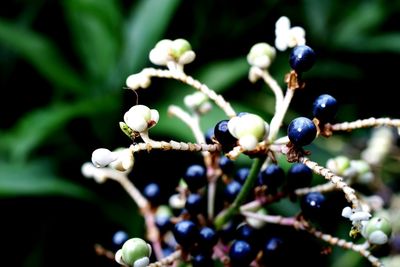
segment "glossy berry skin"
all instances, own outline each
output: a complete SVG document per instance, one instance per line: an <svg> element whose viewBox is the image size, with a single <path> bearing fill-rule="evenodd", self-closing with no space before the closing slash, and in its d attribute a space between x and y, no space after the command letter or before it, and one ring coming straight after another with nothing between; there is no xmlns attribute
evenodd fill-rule
<svg viewBox="0 0 400 267"><path fill-rule="evenodd" d="M206 251L211 251L214 246L218 241L218 236L217 232L213 229L209 227L205 226L206 227L202 227L199 231L199 235L198 244L200 249Z"/></svg>
<svg viewBox="0 0 400 267"><path fill-rule="evenodd" d="M243 185L249 174L250 170L250 169L246 167L242 167L244 168L241 168L237 170L235 175L234 178L237 181L241 184Z"/></svg>
<svg viewBox="0 0 400 267"><path fill-rule="evenodd" d="M188 212L190 215L194 216L201 213L204 213L206 206L201 195L196 193L192 193L186 198L185 208Z"/></svg>
<svg viewBox="0 0 400 267"><path fill-rule="evenodd" d="M234 241L230 248L229 253L230 260L231 264L232 267L239 267L247 266L253 261L255 257L257 252L252 246L252 245L247 242L243 240L238 240Z"/></svg>
<svg viewBox="0 0 400 267"><path fill-rule="evenodd" d="M212 139L214 135L214 130L215 129L211 128L210 129L209 128L205 134L205 138L206 144L214 144L213 140Z"/></svg>
<svg viewBox="0 0 400 267"><path fill-rule="evenodd" d="M234 169L234 162L225 156L222 156L219 160L219 166L223 172L223 173L228 174L230 174Z"/></svg>
<svg viewBox="0 0 400 267"><path fill-rule="evenodd" d="M197 241L198 237L198 230L196 226L192 221L188 220L183 220L177 223L176 222L173 232L176 242L181 245L184 249L188 249L189 248Z"/></svg>
<svg viewBox="0 0 400 267"><path fill-rule="evenodd" d="M210 255L207 255L203 253L199 253L199 254L192 255L192 261L191 259L192 267L210 267L214 266L214 262Z"/></svg>
<svg viewBox="0 0 400 267"><path fill-rule="evenodd" d="M229 132L228 125L229 120L223 120L219 122L215 125L214 132L214 136L217 141L221 144L222 148L223 151L226 152L230 151L236 144L237 143L237 139Z"/></svg>
<svg viewBox="0 0 400 267"><path fill-rule="evenodd" d="M230 203L232 203L235 199L236 197L239 193L242 188L242 186L238 181L234 180L231 180L226 186L224 192L224 196L226 201Z"/></svg>
<svg viewBox="0 0 400 267"><path fill-rule="evenodd" d="M279 237L268 237L262 249L263 253L263 261L267 264L271 264L275 266L274 264L282 263L284 261L285 253L285 245L283 239Z"/></svg>
<svg viewBox="0 0 400 267"><path fill-rule="evenodd" d="M318 192L311 192L305 195L302 197L300 205L301 206L302 212L305 218L313 220L315 219L319 219L322 215L326 200L325 196L322 193Z"/></svg>
<svg viewBox="0 0 400 267"><path fill-rule="evenodd" d="M291 122L288 127L287 133L291 143L297 147L300 147L308 145L315 139L317 133L317 129L314 123L309 119L305 117L298 117L291 121Z"/></svg>
<svg viewBox="0 0 400 267"><path fill-rule="evenodd" d="M236 240L243 240L254 246L258 246L259 243L261 238L260 233L259 231L248 224L247 223L243 223L239 225L236 230L235 237Z"/></svg>
<svg viewBox="0 0 400 267"><path fill-rule="evenodd" d="M151 204L155 206L160 204L162 200L161 191L160 187L158 184L154 183L148 183L150 184L146 185L143 191L143 194Z"/></svg>
<svg viewBox="0 0 400 267"><path fill-rule="evenodd" d="M171 229L172 225L170 218L170 216L164 215L156 215L155 218L155 224L159 230L161 234L165 233Z"/></svg>
<svg viewBox="0 0 400 267"><path fill-rule="evenodd" d="M301 73L307 71L312 68L316 60L316 56L314 50L310 47L306 45L298 45L293 48L290 54L289 61L289 63L292 69L296 71L297 73Z"/></svg>
<svg viewBox="0 0 400 267"><path fill-rule="evenodd" d="M323 94L316 98L313 104L313 116L318 119L322 122L325 123L332 122L332 121L336 115L338 108L337 100L333 97L332 96L327 94Z"/></svg>
<svg viewBox="0 0 400 267"><path fill-rule="evenodd" d="M293 163L287 172L287 184L289 189L292 190L296 190L294 189L309 187L311 184L313 176L313 173L311 169L304 164L302 163Z"/></svg>
<svg viewBox="0 0 400 267"><path fill-rule="evenodd" d="M206 171L204 167L200 165L196 164L195 164L188 167L183 177L188 187L191 192L195 192L206 185L208 181L207 180Z"/></svg>
<svg viewBox="0 0 400 267"><path fill-rule="evenodd" d="M116 251L116 250L120 249L125 242L129 239L129 236L127 232L122 230L118 230L120 231L115 232L113 236L112 237L112 249Z"/></svg>
<svg viewBox="0 0 400 267"><path fill-rule="evenodd" d="M262 185L266 185L268 189L268 191L272 193L276 192L277 188L283 184L284 183L285 175L284 171L282 168L275 164L269 164L263 171L259 173L258 180L259 184Z"/></svg>

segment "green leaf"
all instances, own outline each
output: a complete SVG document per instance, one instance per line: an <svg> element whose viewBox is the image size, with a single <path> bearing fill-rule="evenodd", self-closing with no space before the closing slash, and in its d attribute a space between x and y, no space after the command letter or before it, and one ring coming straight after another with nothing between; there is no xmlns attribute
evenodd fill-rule
<svg viewBox="0 0 400 267"><path fill-rule="evenodd" d="M358 51L365 52L385 52L400 53L400 48L399 44L400 42L400 34L398 33L385 33L387 34L383 34L376 36L370 37L358 47Z"/></svg>
<svg viewBox="0 0 400 267"><path fill-rule="evenodd" d="M1 19L0 20L0 43L8 47L12 51L18 54L27 61L50 82L54 85L56 89L62 89L77 94L82 93L85 87L84 83L73 69L69 65L62 56L55 44L40 34L21 28L14 24Z"/></svg>
<svg viewBox="0 0 400 267"><path fill-rule="evenodd" d="M71 32L74 39L74 44L79 54L83 65L85 66L90 78L99 81L103 81L109 77L109 71L115 68L120 49L121 39L122 14L115 0L104 0L100 1L90 0L69 0L64 2L65 10L70 27Z"/></svg>
<svg viewBox="0 0 400 267"><path fill-rule="evenodd" d="M9 153L13 160L24 161L34 149L51 137L60 129L72 118L76 116L85 116L99 112L105 112L114 107L117 103L114 98L109 95L102 96L104 97L84 99L74 103L56 103L50 106L30 112L18 122L16 126L4 133L0 135L0 150L4 150Z"/></svg>
<svg viewBox="0 0 400 267"><path fill-rule="evenodd" d="M80 185L56 176L52 171L50 162L42 161L35 161L24 164L0 162L0 198L31 196L59 196L70 197L88 201L94 201L96 197L94 193Z"/></svg>
<svg viewBox="0 0 400 267"><path fill-rule="evenodd" d="M138 71L145 66L148 61L148 54L158 41L164 38L163 36L175 12L181 1L179 0L165 0L161 1L157 0L140 0L132 9L125 26L123 41L124 46L123 49L121 67L118 71L125 77L130 74Z"/></svg>
<svg viewBox="0 0 400 267"><path fill-rule="evenodd" d="M328 21L329 18L333 9L333 1L327 0L323 1L317 0L305 0L303 5L305 12L304 18L307 22L306 33L310 32L312 36L318 36L319 40L327 38L329 36L329 32L327 31Z"/></svg>

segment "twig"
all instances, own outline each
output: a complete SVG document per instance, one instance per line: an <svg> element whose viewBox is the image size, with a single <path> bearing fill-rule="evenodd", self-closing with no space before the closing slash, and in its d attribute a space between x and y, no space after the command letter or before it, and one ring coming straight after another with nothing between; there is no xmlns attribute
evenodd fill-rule
<svg viewBox="0 0 400 267"><path fill-rule="evenodd" d="M207 151L211 152L218 151L221 149L219 144L201 144L189 143L173 141L168 142L162 141L153 141L149 143L141 143L135 144L130 146L130 150L134 153L141 151L148 151L148 152L155 149L167 151L168 150L172 150L185 151L194 152Z"/></svg>
<svg viewBox="0 0 400 267"><path fill-rule="evenodd" d="M333 131L349 131L362 128L368 128L372 127L383 126L400 127L400 119L380 118L374 118L372 117L368 119L361 119L351 122L346 122L335 124L330 126L329 129Z"/></svg>
<svg viewBox="0 0 400 267"><path fill-rule="evenodd" d="M261 70L258 74L263 78L264 82L268 85L275 95L275 113L280 109L283 102L284 97L283 96L283 91L282 89L277 82L269 73L267 70Z"/></svg>
<svg viewBox="0 0 400 267"><path fill-rule="evenodd" d="M177 250L168 256L156 262L149 264L148 267L159 267L172 265L175 261L181 258L181 254L182 254L181 250Z"/></svg>

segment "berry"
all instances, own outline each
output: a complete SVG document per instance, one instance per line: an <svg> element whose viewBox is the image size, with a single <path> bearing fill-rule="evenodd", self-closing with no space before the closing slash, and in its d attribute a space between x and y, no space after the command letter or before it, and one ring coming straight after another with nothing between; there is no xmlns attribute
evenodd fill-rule
<svg viewBox="0 0 400 267"><path fill-rule="evenodd" d="M309 145L315 138L317 133L317 129L314 123L309 119L305 117L299 117L293 120L292 120L288 127L287 133L290 140L292 144L298 147L303 147L301 146Z"/></svg>
<svg viewBox="0 0 400 267"><path fill-rule="evenodd" d="M309 167L302 163L296 163L292 164L287 173L287 185L289 189L289 190L293 190L310 186L313 176L312 170Z"/></svg>
<svg viewBox="0 0 400 267"><path fill-rule="evenodd" d="M235 180L231 180L226 186L224 192L225 200L231 204L239 193L242 188L242 185L238 182Z"/></svg>
<svg viewBox="0 0 400 267"><path fill-rule="evenodd" d="M368 241L372 244L381 245L387 243L390 237L392 232L392 228L391 224L389 220L383 217L373 217L368 221L363 230L363 234L368 238Z"/></svg>
<svg viewBox="0 0 400 267"><path fill-rule="evenodd" d="M259 231L251 226L247 223L241 223L236 230L235 237L236 240L243 240L253 245L257 245L260 240L260 235Z"/></svg>
<svg viewBox="0 0 400 267"><path fill-rule="evenodd" d="M190 166L189 166L186 171L183 178L191 192L195 192L199 189L203 187L207 184L207 180L206 171L204 167L200 165L195 164Z"/></svg>
<svg viewBox="0 0 400 267"><path fill-rule="evenodd" d="M311 192L303 196L300 203L301 207L304 217L308 218L309 219L316 219L322 215L322 211L325 205L326 199L324 195L322 193L318 192Z"/></svg>
<svg viewBox="0 0 400 267"><path fill-rule="evenodd" d="M215 230L209 227L204 227L200 229L199 233L199 237L198 244L201 249L211 250L218 241L218 236Z"/></svg>
<svg viewBox="0 0 400 267"><path fill-rule="evenodd" d="M263 261L267 264L271 264L275 267L275 264L282 263L284 260L285 251L285 247L283 239L278 237L269 237L266 241L262 250L263 252Z"/></svg>
<svg viewBox="0 0 400 267"><path fill-rule="evenodd" d="M255 258L256 252L252 246L247 242L243 240L236 240L231 246L229 251L229 255L231 262L231 266L235 267L239 267L248 266L253 260Z"/></svg>
<svg viewBox="0 0 400 267"><path fill-rule="evenodd" d="M285 178L285 174L283 169L277 165L275 164L269 164L267 168L260 172L258 177L258 181L260 185L265 185L268 187L268 191L272 193L276 192L276 189L283 184Z"/></svg>
<svg viewBox="0 0 400 267"><path fill-rule="evenodd" d="M314 64L316 60L316 56L314 50L308 46L306 45L299 45L295 47L294 47L290 54L289 61L291 68L297 72L297 73L301 73L309 70Z"/></svg>
<svg viewBox="0 0 400 267"><path fill-rule="evenodd" d="M221 169L225 174L229 174L233 171L234 167L234 162L225 156L222 156L219 160L219 166Z"/></svg>
<svg viewBox="0 0 400 267"><path fill-rule="evenodd" d="M337 101L333 96L327 94L323 94L316 98L316 99L313 104L313 116L318 119L322 122L326 123L327 122L331 122L334 118L338 110L338 106Z"/></svg>
<svg viewBox="0 0 400 267"><path fill-rule="evenodd" d="M121 248L121 247L129 238L129 236L127 232L122 230L118 230L120 231L115 232L112 238L112 243L114 248L117 249Z"/></svg>
<svg viewBox="0 0 400 267"><path fill-rule="evenodd" d="M192 258L191 262L193 267L210 267L214 266L214 262L210 256L211 255L206 255L202 253L198 253L200 254L193 255Z"/></svg>
<svg viewBox="0 0 400 267"><path fill-rule="evenodd" d="M229 120L223 120L219 122L215 125L214 132L214 136L217 141L221 144L222 148L223 151L226 152L230 151L236 144L237 143L237 139L229 132L228 125Z"/></svg>
<svg viewBox="0 0 400 267"><path fill-rule="evenodd" d="M181 245L184 249L191 247L197 240L198 234L198 230L196 226L192 221L188 220L183 220L175 224L174 230L173 232L176 242Z"/></svg>
<svg viewBox="0 0 400 267"><path fill-rule="evenodd" d="M214 135L214 130L213 128L209 128L206 133L205 136L205 137L206 144L214 144L213 139L212 139Z"/></svg>
<svg viewBox="0 0 400 267"><path fill-rule="evenodd" d="M250 170L249 168L245 167L238 169L235 175L234 179L240 183L240 184L244 184L245 181L249 174Z"/></svg>
<svg viewBox="0 0 400 267"><path fill-rule="evenodd" d="M149 200L152 205L156 206L160 204L162 199L161 194L161 190L159 185L155 183L148 183L150 184L146 185L143 191L143 195Z"/></svg>
<svg viewBox="0 0 400 267"><path fill-rule="evenodd" d="M203 213L205 209L205 204L201 195L196 193L192 193L186 198L185 208L190 215L194 216L198 214Z"/></svg>
<svg viewBox="0 0 400 267"><path fill-rule="evenodd" d="M149 258L151 254L151 249L149 244L148 244L143 240L139 238L131 238L125 242L121 249L123 262L130 266L147 266L149 262ZM143 264L138 264L138 262L142 262L142 261L147 264L141 265Z"/></svg>

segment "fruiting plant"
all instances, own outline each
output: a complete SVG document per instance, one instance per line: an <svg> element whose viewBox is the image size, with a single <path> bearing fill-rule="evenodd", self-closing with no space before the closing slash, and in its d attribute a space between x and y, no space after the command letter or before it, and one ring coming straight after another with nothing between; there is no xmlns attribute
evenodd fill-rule
<svg viewBox="0 0 400 267"><path fill-rule="evenodd" d="M247 58L250 65L249 78L252 83L262 79L275 95L275 112L271 121L267 122L261 116L247 112L238 113L224 97L216 93L205 84L186 74L183 67L195 59L195 54L188 41L181 39L159 41L149 55L151 62L164 68L147 68L126 78L126 86L140 95L140 88L150 88L153 77L179 81L192 87L197 91L185 97L184 101L187 110L172 104L167 112L183 121L193 133L197 143L188 143L177 141L155 141L150 136L150 129L157 126L159 119L158 111L137 103L125 113L119 127L130 139L130 147L112 151L104 148L96 149L92 155L92 161L84 164L81 169L84 176L94 178L99 184L109 179L119 182L139 207L146 224L146 236L126 239L117 251L112 251L102 248L99 253L112 254L118 263L125 266L165 266L183 264L194 266L283 266L294 259L289 255L298 255L303 245L314 244L309 250L315 250L320 257L331 247L335 246L358 253L374 266L384 266L376 249L391 243L392 233L390 216L384 213L382 198L377 195L373 185L381 182L379 175L379 164L392 149L395 131L400 125L400 119L376 118L362 119L352 122L333 123L340 104L332 95L324 94L316 98L312 106L313 118L301 116L292 120L285 131L287 135L280 136L283 121L295 92L306 87L304 72L310 70L316 61L318 53L305 43L305 30L299 27L291 28L288 18L282 17L276 22L276 38L275 47L265 43L258 43L251 48ZM181 180L176 186L176 193L170 196L168 203L163 203L160 197L162 187L151 182L140 192L128 177L133 169L138 152L145 151L151 153L155 150L201 153L204 164L194 163L188 166ZM326 167L306 149L316 138L328 138L337 132L346 132L369 127L376 128L367 147L357 160L340 154L326 163ZM277 55L276 49L282 51L288 48L292 49L289 59L290 70L285 77L287 87L284 91L267 70ZM339 214L328 214L338 222L348 218L347 238L334 236L324 229L325 218L335 204L339 206ZM215 105L227 115L225 119L216 122L211 132L200 128L200 119ZM300 209L296 215L287 217L269 212L269 206L285 199ZM251 166L235 170L235 162L241 154L247 156L253 161ZM329 203L329 195L340 191L344 203ZM327 183L315 184L315 176L322 176ZM352 186L362 184L368 191L357 191ZM297 241L289 238L297 233L301 233ZM288 169L281 164L284 160L287 164Z"/></svg>

